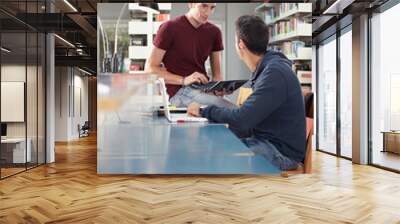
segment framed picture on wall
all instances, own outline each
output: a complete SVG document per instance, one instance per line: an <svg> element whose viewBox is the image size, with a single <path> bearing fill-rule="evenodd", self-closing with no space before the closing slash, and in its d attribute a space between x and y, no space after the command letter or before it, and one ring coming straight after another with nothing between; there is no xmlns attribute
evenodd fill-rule
<svg viewBox="0 0 400 224"><path fill-rule="evenodd" d="M1 82L1 122L24 122L24 115L25 109L24 105L25 99L25 82L19 82Z"/></svg>

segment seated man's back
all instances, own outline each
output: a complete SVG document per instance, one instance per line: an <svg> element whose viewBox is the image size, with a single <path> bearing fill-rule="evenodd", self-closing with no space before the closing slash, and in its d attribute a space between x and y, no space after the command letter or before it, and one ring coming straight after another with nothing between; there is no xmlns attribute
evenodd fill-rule
<svg viewBox="0 0 400 224"><path fill-rule="evenodd" d="M270 51L266 54L251 79L251 84L253 92L240 108L236 109L220 108L212 106L206 108L203 112L204 116L217 122L228 123L233 131L240 137L245 137L254 138L261 141L267 141L271 143L284 155L298 162L302 162L305 154L306 132L305 116L303 99L300 85L297 78L291 69L291 63L283 54Z"/></svg>
<svg viewBox="0 0 400 224"><path fill-rule="evenodd" d="M283 54L272 51L267 51L269 34L267 26L261 18L251 15L241 16L236 22L236 51L239 57L253 73L251 80L251 85L253 92L243 104L240 108L226 108L215 106L210 106L200 111L201 116L217 122L228 123L233 131L240 137L244 137L243 142L253 151L261 154L268 160L283 170L296 169L299 163L304 160L306 148L306 124L303 97L299 81L291 68L292 63ZM198 105L193 105L187 109L191 114L198 115L197 111Z"/></svg>

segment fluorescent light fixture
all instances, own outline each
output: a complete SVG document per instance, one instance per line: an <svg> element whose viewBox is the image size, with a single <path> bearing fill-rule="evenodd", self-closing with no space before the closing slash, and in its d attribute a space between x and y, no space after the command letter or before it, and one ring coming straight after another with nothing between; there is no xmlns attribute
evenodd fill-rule
<svg viewBox="0 0 400 224"><path fill-rule="evenodd" d="M342 14L344 9L346 8L356 0L336 0L333 4L326 9L322 14Z"/></svg>
<svg viewBox="0 0 400 224"><path fill-rule="evenodd" d="M78 67L78 71L79 70L82 72L91 76L92 74L87 71L84 70Z"/></svg>
<svg viewBox="0 0 400 224"><path fill-rule="evenodd" d="M68 5L73 11L78 12L78 11L68 0L64 0L64 3Z"/></svg>
<svg viewBox="0 0 400 224"><path fill-rule="evenodd" d="M56 34L53 35L68 45L74 48L75 48L75 45L74 45L65 39L60 36Z"/></svg>
<svg viewBox="0 0 400 224"><path fill-rule="evenodd" d="M2 52L3 51L7 53L10 53L12 51L6 48L2 47L0 48Z"/></svg>

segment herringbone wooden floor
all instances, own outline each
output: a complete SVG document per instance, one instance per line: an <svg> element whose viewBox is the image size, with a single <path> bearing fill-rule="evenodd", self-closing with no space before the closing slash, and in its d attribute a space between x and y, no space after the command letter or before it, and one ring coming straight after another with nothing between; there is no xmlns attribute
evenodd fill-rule
<svg viewBox="0 0 400 224"><path fill-rule="evenodd" d="M348 161L320 153L314 153L314 173L310 175L295 175L288 178L277 176L133 176L126 175L110 176L97 176L96 171L96 139L92 137L67 144L57 144L56 163L40 167L7 179L0 181L0 223L179 223L374 223L400 223L400 175L375 168L366 166L353 165Z"/></svg>

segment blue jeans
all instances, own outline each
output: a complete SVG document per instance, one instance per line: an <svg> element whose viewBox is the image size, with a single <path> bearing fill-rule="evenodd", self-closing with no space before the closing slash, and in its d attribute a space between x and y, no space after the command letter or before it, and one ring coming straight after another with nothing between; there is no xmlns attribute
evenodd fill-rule
<svg viewBox="0 0 400 224"><path fill-rule="evenodd" d="M254 152L254 153L262 155L265 159L272 163L275 166L282 170L292 170L297 169L298 165L299 165L298 162L294 161L280 153L279 151L273 144L266 140L262 141L254 138L245 138L241 140Z"/></svg>
<svg viewBox="0 0 400 224"><path fill-rule="evenodd" d="M194 102L198 103L202 105L214 105L220 107L233 108L237 107L236 105L227 100L222 97L216 96L212 94L209 94L193 88L189 86L184 86L186 87L182 87L170 100L170 103L173 104L178 107L187 107L190 103Z"/></svg>

